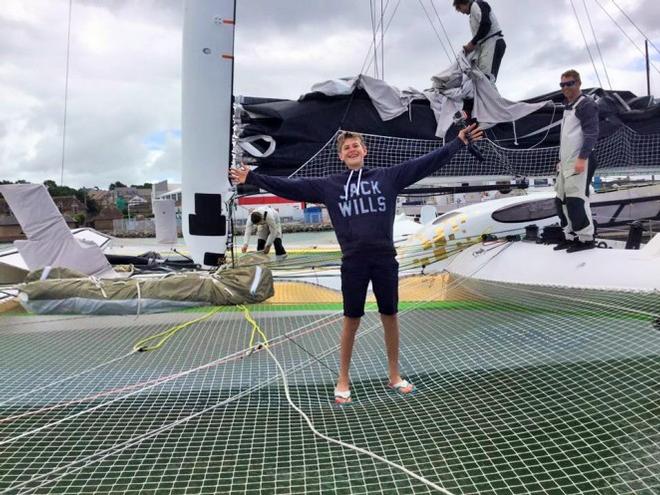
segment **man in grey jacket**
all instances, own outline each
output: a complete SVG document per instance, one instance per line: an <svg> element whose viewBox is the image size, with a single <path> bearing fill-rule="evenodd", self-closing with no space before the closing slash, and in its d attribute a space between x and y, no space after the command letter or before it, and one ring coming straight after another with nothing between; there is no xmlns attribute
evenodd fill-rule
<svg viewBox="0 0 660 495"><path fill-rule="evenodd" d="M589 188L595 164L591 155L599 134L598 108L594 100L582 93L580 75L576 70L568 70L562 74L560 86L565 98L565 105L561 128L560 161L557 166L556 199L557 211L566 239L553 249L573 252L594 248L594 226L589 203Z"/></svg>

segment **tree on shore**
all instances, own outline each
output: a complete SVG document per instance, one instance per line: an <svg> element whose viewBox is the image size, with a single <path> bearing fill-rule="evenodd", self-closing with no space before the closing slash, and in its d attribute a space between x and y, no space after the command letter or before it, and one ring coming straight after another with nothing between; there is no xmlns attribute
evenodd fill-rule
<svg viewBox="0 0 660 495"><path fill-rule="evenodd" d="M119 181L113 182L115 183L110 184L108 189L111 191L115 190L117 188L123 187L127 187L126 184L123 183Z"/></svg>
<svg viewBox="0 0 660 495"><path fill-rule="evenodd" d="M9 180L0 180L0 185L13 184L26 184L30 183L25 180L21 179L14 182Z"/></svg>

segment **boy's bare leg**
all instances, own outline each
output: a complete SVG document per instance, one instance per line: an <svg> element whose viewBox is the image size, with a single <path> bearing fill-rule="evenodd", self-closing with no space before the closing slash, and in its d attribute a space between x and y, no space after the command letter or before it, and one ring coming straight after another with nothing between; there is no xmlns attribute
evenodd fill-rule
<svg viewBox="0 0 660 495"><path fill-rule="evenodd" d="M399 324L397 315L384 315L380 315L384 330L384 334L388 363L388 371L390 383L395 384L399 383L402 379L399 373Z"/></svg>
<svg viewBox="0 0 660 495"><path fill-rule="evenodd" d="M336 389L341 392L350 390L349 371L355 337L360 324L360 318L353 318L344 316L343 322L342 333L340 343L340 363L339 376L337 382Z"/></svg>

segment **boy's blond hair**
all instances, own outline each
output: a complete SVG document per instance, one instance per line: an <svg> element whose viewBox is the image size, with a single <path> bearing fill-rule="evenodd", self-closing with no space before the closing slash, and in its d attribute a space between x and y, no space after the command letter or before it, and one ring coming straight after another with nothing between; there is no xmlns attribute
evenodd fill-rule
<svg viewBox="0 0 660 495"><path fill-rule="evenodd" d="M342 131L337 137L336 142L337 152L340 153L343 145L346 139L355 139L359 140L362 145L365 146L364 138L363 138L362 134L356 132L346 131Z"/></svg>

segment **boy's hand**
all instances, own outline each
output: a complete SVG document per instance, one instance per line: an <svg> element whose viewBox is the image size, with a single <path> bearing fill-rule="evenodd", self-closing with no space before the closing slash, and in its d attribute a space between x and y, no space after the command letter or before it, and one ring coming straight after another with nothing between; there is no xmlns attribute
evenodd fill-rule
<svg viewBox="0 0 660 495"><path fill-rule="evenodd" d="M576 174L580 174L584 172L586 168L586 159L582 159L578 158L575 163L575 172Z"/></svg>
<svg viewBox="0 0 660 495"><path fill-rule="evenodd" d="M244 184L248 175L250 171L244 164L242 164L235 168L231 168L229 172L230 177L232 181L236 184Z"/></svg>
<svg viewBox="0 0 660 495"><path fill-rule="evenodd" d="M248 245L246 244L244 244L241 249L242 254L243 253L246 253L248 249Z"/></svg>
<svg viewBox="0 0 660 495"><path fill-rule="evenodd" d="M478 128L476 123L461 130L458 134L458 138L466 145L470 142L477 141L483 139L484 133L482 129Z"/></svg>

